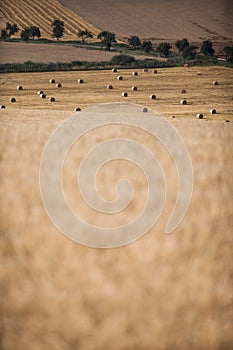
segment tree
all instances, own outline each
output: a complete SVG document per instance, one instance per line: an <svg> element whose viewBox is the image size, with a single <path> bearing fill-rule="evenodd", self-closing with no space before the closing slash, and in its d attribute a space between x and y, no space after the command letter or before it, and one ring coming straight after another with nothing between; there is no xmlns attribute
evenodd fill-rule
<svg viewBox="0 0 233 350"><path fill-rule="evenodd" d="M203 41L201 48L201 52L206 56L213 56L215 51L212 46L212 42L209 40L205 40L207 41Z"/></svg>
<svg viewBox="0 0 233 350"><path fill-rule="evenodd" d="M77 34L77 36L82 38L82 42L85 43L85 39L89 38L93 38L93 35L90 31L86 30L80 30Z"/></svg>
<svg viewBox="0 0 233 350"><path fill-rule="evenodd" d="M135 58L129 55L122 54L114 56L111 60L111 64L114 65L120 65L122 66L129 65L133 62L135 62Z"/></svg>
<svg viewBox="0 0 233 350"><path fill-rule="evenodd" d="M29 41L30 37L30 29L31 28L27 27L22 30L20 35L21 39L27 42Z"/></svg>
<svg viewBox="0 0 233 350"><path fill-rule="evenodd" d="M41 37L41 33L39 27L33 26L32 26L28 29L30 29L30 37L32 37L33 41L35 37L39 38Z"/></svg>
<svg viewBox="0 0 233 350"><path fill-rule="evenodd" d="M149 52L153 50L153 46L151 41L143 41L142 46L142 50L146 52L147 53L151 53Z"/></svg>
<svg viewBox="0 0 233 350"><path fill-rule="evenodd" d="M233 46L225 46L224 49L224 51L226 55L226 60L232 63L233 63Z"/></svg>
<svg viewBox="0 0 233 350"><path fill-rule="evenodd" d="M107 31L103 31L98 34L97 38L101 40L101 44L106 47L106 50L110 51L112 44L112 43L116 42L115 35L114 33Z"/></svg>
<svg viewBox="0 0 233 350"><path fill-rule="evenodd" d="M19 30L18 26L16 25L18 24L12 24L8 22L6 24L6 29L8 37L11 38L11 36L18 32Z"/></svg>
<svg viewBox="0 0 233 350"><path fill-rule="evenodd" d="M189 43L187 39L185 38L181 40L177 40L175 44L176 47L179 51L179 53L183 51L185 48L189 46Z"/></svg>
<svg viewBox="0 0 233 350"><path fill-rule="evenodd" d="M3 29L1 32L1 39L4 41L6 41L9 37L7 32L6 29Z"/></svg>
<svg viewBox="0 0 233 350"><path fill-rule="evenodd" d="M190 45L186 47L182 50L182 56L184 60L190 60L195 58L196 56L196 52L197 46L193 45Z"/></svg>
<svg viewBox="0 0 233 350"><path fill-rule="evenodd" d="M52 26L52 36L57 39L58 42L59 40L64 34L65 29L64 28L64 22L58 19L54 20L51 26Z"/></svg>
<svg viewBox="0 0 233 350"><path fill-rule="evenodd" d="M128 43L130 47L134 49L139 48L141 47L141 43L139 37L137 36L130 36L128 39Z"/></svg>
<svg viewBox="0 0 233 350"><path fill-rule="evenodd" d="M163 43L159 43L159 45L156 51L162 56L167 57L170 55L170 49L172 48L171 44L166 42L161 42Z"/></svg>

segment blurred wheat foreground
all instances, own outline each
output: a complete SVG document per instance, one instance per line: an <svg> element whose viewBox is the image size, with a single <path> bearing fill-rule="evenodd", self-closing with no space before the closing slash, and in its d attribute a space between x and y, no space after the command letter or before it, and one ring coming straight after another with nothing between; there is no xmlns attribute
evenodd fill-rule
<svg viewBox="0 0 233 350"><path fill-rule="evenodd" d="M68 349L95 350L156 349L232 349L232 312L231 255L233 213L232 194L233 190L232 171L233 126L232 119L232 70L224 68L171 68L154 73L138 70L138 76L134 76L130 70L122 70L116 74L112 72L91 72L23 74L2 74L1 85L1 102L6 108L0 110L1 149L0 160L1 185L0 189L1 207L1 302L1 349ZM121 160L111 162L103 168L96 178L98 190L107 201L115 199L115 183L124 176L131 181L135 190L132 202L126 210L113 215L106 215L95 212L82 201L76 179L78 166L87 152L95 145L110 138L117 137L129 138L144 144L158 157L166 176L168 194L163 212L157 224L145 235L133 244L121 248L101 250L81 246L64 237L51 223L43 207L39 190L39 166L44 147L54 129L78 107L82 109L101 102L133 102L157 111L166 117L176 116L168 121L176 127L186 144L193 162L194 184L192 200L185 218L172 235L164 235L166 223L176 200L178 181L174 163L162 145L147 133L125 126L105 126L85 135L72 147L64 165L63 182L65 192L71 208L85 220L100 226L112 227L125 224L142 210L146 199L146 181L141 171L134 164ZM41 99L37 93L40 89L47 96ZM197 113L205 115L203 119L196 118ZM186 105L180 103L185 95ZM150 99L151 94L155 94L157 99ZM211 114L210 109L215 109L217 113ZM54 103L49 102L51 97L55 98ZM127 91L128 97L120 96ZM122 80L117 80L118 74L122 76ZM57 88L55 83L61 83L61 87ZM213 81L218 81L219 85L213 85ZM111 83L112 89L106 88ZM9 102L14 97L16 102Z"/></svg>

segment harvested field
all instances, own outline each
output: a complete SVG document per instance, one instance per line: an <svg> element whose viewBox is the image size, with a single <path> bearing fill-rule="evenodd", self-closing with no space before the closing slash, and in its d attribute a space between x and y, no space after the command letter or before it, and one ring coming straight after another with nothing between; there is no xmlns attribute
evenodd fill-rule
<svg viewBox="0 0 233 350"><path fill-rule="evenodd" d="M109 61L113 57L120 53L115 53L102 50L93 50L67 45L36 44L26 43L0 42L0 63L23 63L26 61L30 60L34 62L40 62L45 63L54 62L58 62L85 61L92 62ZM151 56L131 55L138 59L142 59L151 58Z"/></svg>
<svg viewBox="0 0 233 350"><path fill-rule="evenodd" d="M65 31L63 39L68 40L77 40L77 31L86 29L92 32L95 38L99 32L99 29L86 21L75 13L64 7L56 0L18 0L13 2L9 0L2 0L0 7L0 24L1 28L5 27L7 21L17 23L20 30L28 26L34 25L40 27L42 37L51 39L51 24L55 19L59 19L63 21L65 25ZM19 37L19 34L15 35Z"/></svg>
<svg viewBox="0 0 233 350"><path fill-rule="evenodd" d="M232 330L232 235L233 215L232 196L233 192L232 169L233 130L232 69L210 67L182 68L160 69L159 74L145 73L139 69L139 77L134 77L131 70L117 70L124 78L121 82L116 79L117 75L111 71L34 73L30 74L1 74L1 104L7 107L0 110L0 172L1 176L0 197L1 206L0 221L0 272L1 348L5 350L52 350L103 350L138 350L180 350L199 349L207 350L230 349L233 343ZM158 111L166 117L176 115L176 119L169 119L179 132L186 144L191 157L194 175L193 194L188 212L177 229L170 236L164 233L168 217L175 203L178 187L177 171L171 158L164 147L147 132L126 126L108 125L85 134L71 149L65 160L63 178L64 191L72 209L86 221L102 226L113 227L124 224L141 212L146 200L147 190L145 176L133 163L118 159L106 165L97 176L97 187L101 196L107 200L115 199L115 186L119 178L127 178L134 186L134 196L131 205L124 211L111 215L105 215L89 208L83 201L77 186L77 171L84 156L96 145L108 139L117 138L132 139L146 146L160 162L166 176L167 196L163 212L158 222L149 232L136 242L125 247L114 249L94 249L81 246L64 237L52 224L42 204L39 187L39 167L44 148L52 132L67 118L72 114L75 107L85 108L101 102L121 102L133 102ZM180 106L181 92L184 87L189 105ZM61 90L49 82L51 78L63 84ZM48 97L44 100L39 97L37 90L42 90ZM202 112L207 121L197 119L196 114ZM12 104L8 101L11 96L16 96L16 102ZM126 99L121 97L122 90L129 94ZM217 114L210 114L210 108L216 108ZM156 101L149 98L154 92L157 97ZM115 89L107 90L107 84L112 84ZM23 91L17 91L17 85L23 85ZM130 90L135 83L139 91ZM49 97L55 97L56 102L50 103ZM218 80L219 86L213 86L213 80ZM78 79L84 79L84 84L78 84ZM232 122L224 123L225 118ZM197 70L203 74L197 76Z"/></svg>
<svg viewBox="0 0 233 350"><path fill-rule="evenodd" d="M231 23L232 20L233 6L231 1L227 1L215 0L211 1L207 0L199 0L195 1L189 0L180 0L173 2L166 0L161 1L149 0L140 1L130 0L125 1L121 0L115 1L96 0L93 7L93 0L60 0L60 3L77 13L91 23L104 30L110 30L117 34L118 37L123 38L132 35L137 35L144 38L150 38L154 41L168 40L173 42L178 39L187 38L191 41L196 41L200 42L207 39L215 41L232 41L233 33Z"/></svg>
<svg viewBox="0 0 233 350"><path fill-rule="evenodd" d="M158 74L154 75L150 69L148 74L138 69L139 76L135 77L132 74L133 70L118 70L118 74L122 76L124 80L117 80L116 74L111 71L94 71L39 73L2 74L0 87L1 97L0 104L4 105L9 108L70 110L72 112L77 105L83 108L99 103L112 102L117 102L121 101L121 95L124 91L128 93L128 102L144 105L156 110L163 115L168 117L172 115L185 118L195 118L197 113L203 113L207 119L222 120L228 119L233 120L233 102L231 93L233 86L233 75L232 70L228 68L210 67L193 67L188 69L183 67L179 68L160 69ZM56 103L51 105L48 99L41 101L37 95L37 90L42 90L48 97L52 96L56 98ZM184 87L187 91L185 97L189 103L185 106L180 106L180 100L184 97L181 92ZM49 83L51 77L62 84L62 89L57 89L55 85ZM8 102L13 93L18 100L13 106ZM16 88L19 84L24 86L24 91L17 91ZM132 85L137 84L138 92L132 91ZM219 80L219 86L213 86L213 80ZM218 114L211 114L209 110L215 108ZM107 90L106 86L110 84L115 87L111 90ZM156 94L156 100L151 100L149 96L153 94ZM79 84L78 79L83 79L85 84ZM202 75L197 75L197 71L201 71Z"/></svg>

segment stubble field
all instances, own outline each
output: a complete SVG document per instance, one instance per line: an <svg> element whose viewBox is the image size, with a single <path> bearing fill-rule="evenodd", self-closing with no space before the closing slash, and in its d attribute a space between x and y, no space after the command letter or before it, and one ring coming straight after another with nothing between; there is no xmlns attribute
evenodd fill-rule
<svg viewBox="0 0 233 350"><path fill-rule="evenodd" d="M231 274L233 208L232 201L233 186L232 173L233 122L225 123L226 119L233 121L232 100L232 72L229 68L183 68L159 69L158 74L146 73L138 70L139 75L135 77L130 69L117 72L84 72L17 74L5 74L1 76L1 104L7 108L0 110L0 140L1 144L0 165L1 182L0 193L2 211L0 216L1 228L1 315L1 348L7 350L20 349L114 350L153 349L201 349L206 350L231 349L233 342L231 329L232 321L232 291ZM178 181L175 166L165 150L153 137L142 131L125 127L104 127L82 137L67 163L64 173L64 188L74 209L88 221L114 225L126 222L141 210L145 196L145 180L139 170L123 161L117 161L103 172L97 182L101 194L109 200L113 198L117 176L129 178L135 186L135 197L129 211L105 219L84 206L77 194L76 174L77 166L88 151L95 145L109 138L122 137L133 139L148 147L159 159L166 176L168 195L163 213L158 223L144 236L136 242L123 248L100 250L81 246L64 237L51 223L42 205L39 188L39 169L43 149L51 134L62 121L73 113L74 107L86 108L104 102L136 103L157 111L166 117L176 115L176 119L168 119L177 129L184 140L190 153L194 175L193 194L190 206L184 220L171 236L164 233L168 217L176 200ZM43 89L48 97L55 96L56 102L50 103L48 99L43 100L37 94L38 89ZM64 84L60 90L48 82L51 77ZM199 120L194 116L201 112L207 120ZM216 108L218 114L210 115L209 108ZM180 105L181 98L187 98L188 105ZM121 97L122 90L130 93L128 98ZM15 89L20 83L25 87L21 92ZM156 93L157 100L150 100L150 93ZM16 97L16 103L8 102L11 96ZM113 84L113 90L107 90L106 84ZM138 91L130 90L134 84L138 87ZM183 87L187 90L187 94L180 94ZM81 78L85 80L82 85L76 81ZM219 85L213 86L213 80L218 80ZM124 76L122 81L117 80L118 75Z"/></svg>

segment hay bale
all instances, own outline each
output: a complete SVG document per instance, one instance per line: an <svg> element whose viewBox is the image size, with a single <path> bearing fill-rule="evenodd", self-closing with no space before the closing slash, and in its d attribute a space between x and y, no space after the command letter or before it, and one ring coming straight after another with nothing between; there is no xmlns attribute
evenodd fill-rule
<svg viewBox="0 0 233 350"><path fill-rule="evenodd" d="M231 122L228 120L224 120L224 122Z"/></svg>
<svg viewBox="0 0 233 350"><path fill-rule="evenodd" d="M171 115L173 116L170 116L170 118L176 118L175 115Z"/></svg>
<svg viewBox="0 0 233 350"><path fill-rule="evenodd" d="M52 84L55 84L55 79L50 79L50 81L48 81Z"/></svg>
<svg viewBox="0 0 233 350"><path fill-rule="evenodd" d="M198 75L200 75L198 76L202 75L202 72L198 71L197 74Z"/></svg>
<svg viewBox="0 0 233 350"><path fill-rule="evenodd" d="M215 86L219 85L219 82L217 81L213 81L213 85Z"/></svg>
<svg viewBox="0 0 233 350"><path fill-rule="evenodd" d="M187 105L187 100L183 99L179 102L183 105Z"/></svg>
<svg viewBox="0 0 233 350"><path fill-rule="evenodd" d="M136 71L131 74L134 76L138 76L138 72Z"/></svg>
<svg viewBox="0 0 233 350"><path fill-rule="evenodd" d="M1 109L5 109L6 108L5 105L1 105L0 108Z"/></svg>
<svg viewBox="0 0 233 350"><path fill-rule="evenodd" d="M185 94L187 92L184 88L181 92L183 94Z"/></svg>
<svg viewBox="0 0 233 350"><path fill-rule="evenodd" d="M62 84L61 83L57 83L56 86L57 88L61 88L62 86Z"/></svg>
<svg viewBox="0 0 233 350"><path fill-rule="evenodd" d="M153 95L150 95L150 98L154 100L156 99L156 95L155 94L151 94Z"/></svg>
<svg viewBox="0 0 233 350"><path fill-rule="evenodd" d="M199 119L203 119L204 117L205 116L201 113L197 113L199 114L196 114L196 117Z"/></svg>
<svg viewBox="0 0 233 350"><path fill-rule="evenodd" d="M137 89L138 91L137 86L132 86L132 91L137 91Z"/></svg>
<svg viewBox="0 0 233 350"><path fill-rule="evenodd" d="M43 94L44 92L41 90L40 90L36 93L39 95Z"/></svg>
<svg viewBox="0 0 233 350"><path fill-rule="evenodd" d="M81 108L79 107L77 107L73 110L76 112L82 111L81 110Z"/></svg>
<svg viewBox="0 0 233 350"><path fill-rule="evenodd" d="M17 90L23 90L23 86L22 85L18 85L20 86L17 86Z"/></svg>
<svg viewBox="0 0 233 350"><path fill-rule="evenodd" d="M128 97L128 93L126 92L124 92L120 95L123 97Z"/></svg>
<svg viewBox="0 0 233 350"><path fill-rule="evenodd" d="M40 93L40 97L43 99L47 98L46 97L46 94L42 93L41 95Z"/></svg>
<svg viewBox="0 0 233 350"><path fill-rule="evenodd" d="M112 72L116 73L118 71L116 70L118 69L114 68L113 67Z"/></svg>
<svg viewBox="0 0 233 350"><path fill-rule="evenodd" d="M143 71L144 72L148 72L148 68L144 68Z"/></svg>
<svg viewBox="0 0 233 350"><path fill-rule="evenodd" d="M210 109L210 114L216 114L217 113L216 109Z"/></svg>
<svg viewBox="0 0 233 350"><path fill-rule="evenodd" d="M122 76L118 76L117 79L119 80L123 80L123 77Z"/></svg>
<svg viewBox="0 0 233 350"><path fill-rule="evenodd" d="M185 63L187 64L184 64L184 68L189 68L189 64Z"/></svg>
<svg viewBox="0 0 233 350"><path fill-rule="evenodd" d="M148 108L147 107L143 107L141 111L144 113L147 113L148 112Z"/></svg>
<svg viewBox="0 0 233 350"><path fill-rule="evenodd" d="M54 97L50 97L49 101L51 102L55 102L55 98Z"/></svg>
<svg viewBox="0 0 233 350"><path fill-rule="evenodd" d="M10 101L11 103L15 103L16 102L16 98L12 97L11 99L10 97Z"/></svg>
<svg viewBox="0 0 233 350"><path fill-rule="evenodd" d="M113 89L113 87L110 83L108 86L107 84L107 89L111 89L109 90Z"/></svg>
<svg viewBox="0 0 233 350"><path fill-rule="evenodd" d="M84 80L83 79L79 79L78 82L80 84L84 83Z"/></svg>
<svg viewBox="0 0 233 350"><path fill-rule="evenodd" d="M153 74L157 74L158 72L158 70L157 69L153 69L152 72Z"/></svg>

